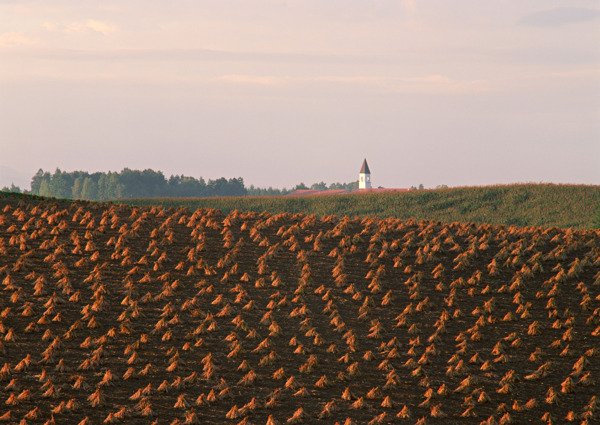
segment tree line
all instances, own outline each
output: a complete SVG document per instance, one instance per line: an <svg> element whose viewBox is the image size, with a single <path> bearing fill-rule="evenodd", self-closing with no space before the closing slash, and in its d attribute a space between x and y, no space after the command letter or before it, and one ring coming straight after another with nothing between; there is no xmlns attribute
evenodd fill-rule
<svg viewBox="0 0 600 425"><path fill-rule="evenodd" d="M148 169L142 171L125 168L120 172L99 172L91 173L83 171L64 172L57 168L53 174L40 168L32 178L30 191L22 190L18 186L4 187L2 191L20 192L49 197L92 200L101 201L117 199L147 198L160 197L201 197L260 196L279 196L288 194L296 190L306 189L325 190L343 189L350 191L358 188L358 182L325 184L324 182L315 183L309 187L302 182L291 189L265 188L256 187L252 185L247 188L242 177L227 179L223 177L218 179L205 181L202 177L198 179L189 176L179 175L172 175L167 179L162 172Z"/></svg>
<svg viewBox="0 0 600 425"><path fill-rule="evenodd" d="M125 168L120 172L103 172L89 173L85 171L64 172L58 169L52 174L41 169L33 176L31 183L31 193L36 195L63 198L98 200L162 197L199 197L222 196L245 196L247 192L242 178L220 179L206 181L202 178L198 179L181 175L172 175L167 179L162 172L148 169L142 171Z"/></svg>
<svg viewBox="0 0 600 425"><path fill-rule="evenodd" d="M249 196L280 196L289 194L297 190L317 190L321 191L332 190L343 190L350 191L358 189L358 181L345 183L334 182L328 185L324 182L315 183L310 186L301 183L290 189L285 188L281 189L269 187L270 188L259 188L251 185L247 190Z"/></svg>

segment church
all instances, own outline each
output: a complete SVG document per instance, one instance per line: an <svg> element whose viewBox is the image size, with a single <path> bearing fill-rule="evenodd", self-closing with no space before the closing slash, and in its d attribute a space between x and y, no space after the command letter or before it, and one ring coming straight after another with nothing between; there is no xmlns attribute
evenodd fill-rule
<svg viewBox="0 0 600 425"><path fill-rule="evenodd" d="M369 167L365 158L362 165L359 175L359 189L368 189L372 188L371 183L371 175Z"/></svg>
<svg viewBox="0 0 600 425"><path fill-rule="evenodd" d="M376 188L372 187L371 173L367 162L365 157L359 173L358 190L350 193L378 192L405 192L410 189L396 188L384 188L380 186Z"/></svg>

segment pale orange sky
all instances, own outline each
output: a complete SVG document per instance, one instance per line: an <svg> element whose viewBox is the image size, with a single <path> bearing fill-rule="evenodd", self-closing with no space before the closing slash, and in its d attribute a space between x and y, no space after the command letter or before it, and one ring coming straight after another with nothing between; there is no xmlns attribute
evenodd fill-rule
<svg viewBox="0 0 600 425"><path fill-rule="evenodd" d="M289 187L299 183L355 181L364 156L369 161L374 185L387 187L480 185L517 182L600 183L600 2L596 0L506 0L497 3L478 0L296 0L112 1L39 0L13 1L0 0L0 187L12 182L28 189L30 178L38 170L119 171L125 167L208 178L243 177L247 185Z"/></svg>

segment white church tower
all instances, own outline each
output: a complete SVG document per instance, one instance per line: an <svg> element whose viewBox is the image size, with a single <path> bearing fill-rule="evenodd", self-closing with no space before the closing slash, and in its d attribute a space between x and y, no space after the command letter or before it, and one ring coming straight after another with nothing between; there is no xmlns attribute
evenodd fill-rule
<svg viewBox="0 0 600 425"><path fill-rule="evenodd" d="M359 189L362 189L371 188L371 177L369 168L366 160L365 158L361 168L359 176Z"/></svg>

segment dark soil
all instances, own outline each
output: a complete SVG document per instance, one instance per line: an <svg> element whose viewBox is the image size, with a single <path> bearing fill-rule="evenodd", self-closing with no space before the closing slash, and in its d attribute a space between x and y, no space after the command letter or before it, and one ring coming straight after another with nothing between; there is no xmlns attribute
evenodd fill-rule
<svg viewBox="0 0 600 425"><path fill-rule="evenodd" d="M0 207L0 415L6 423L100 424L253 423L356 423L445 424L599 423L600 401L600 235L595 231L511 227L387 219L354 220L300 215L233 212L226 216L216 210L196 211L86 203L2 199Z"/></svg>

